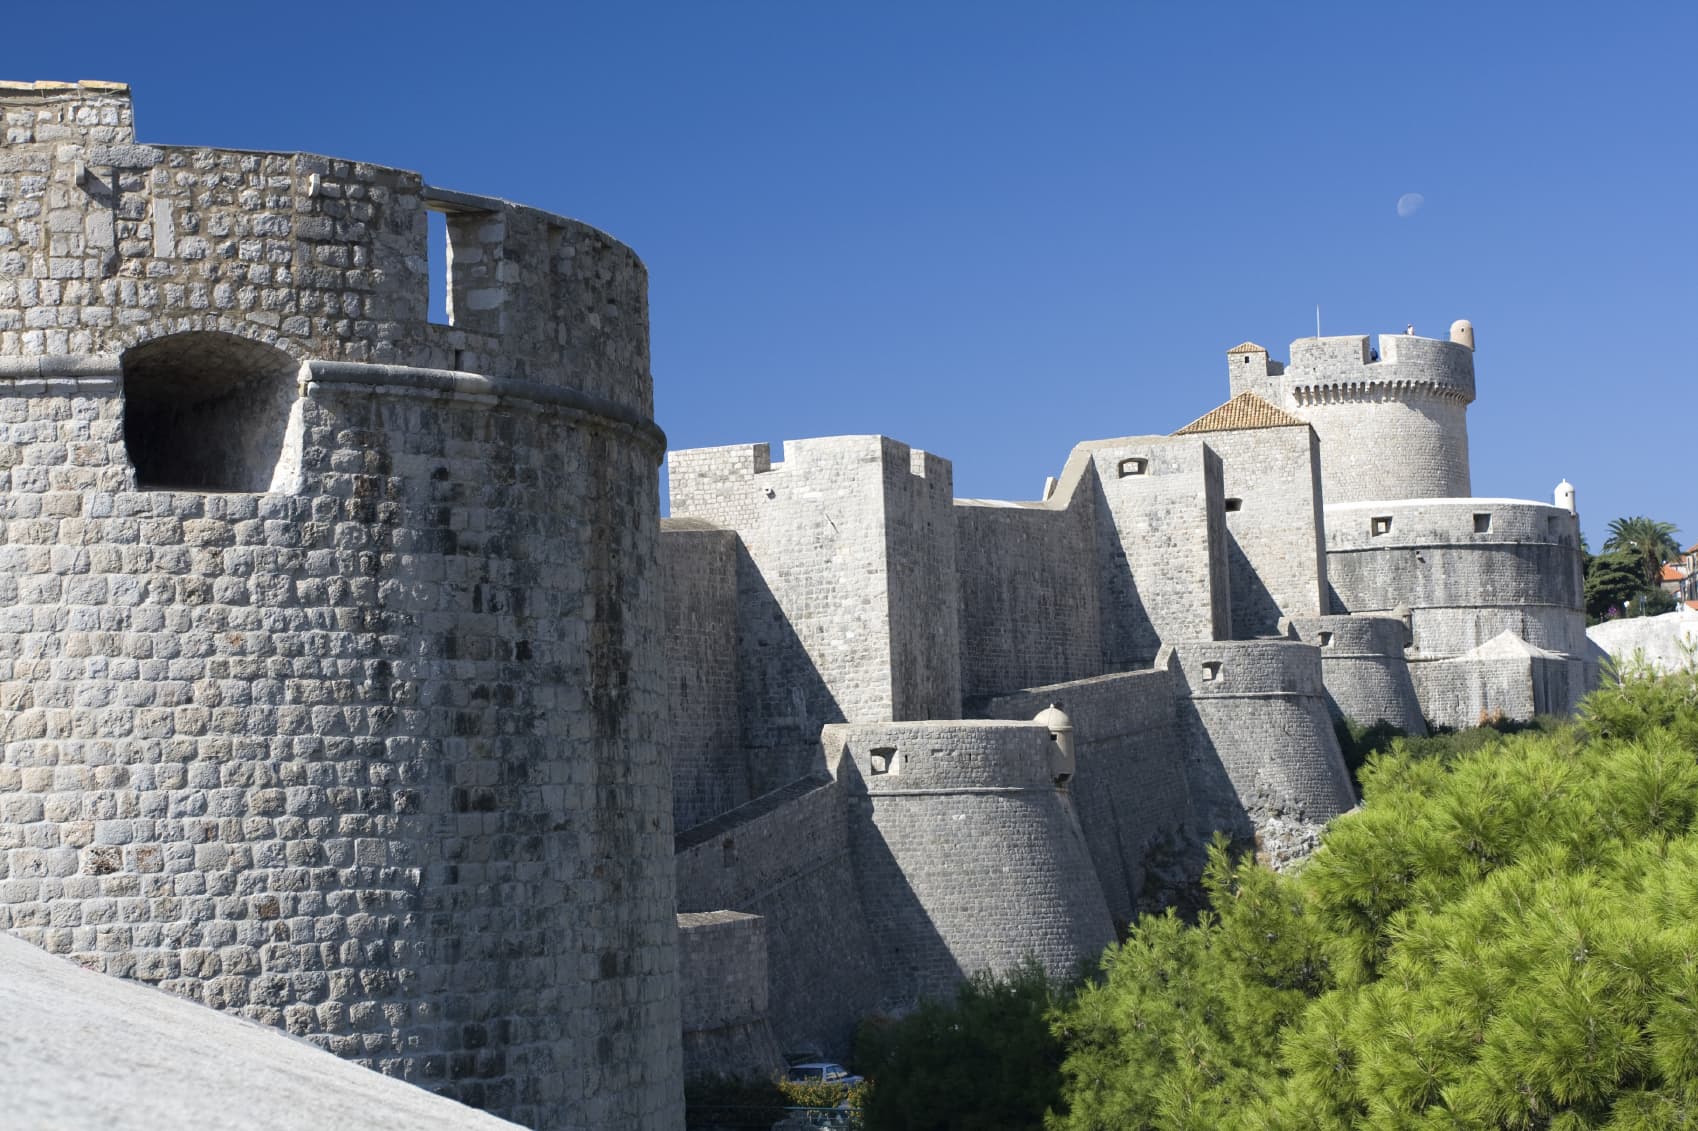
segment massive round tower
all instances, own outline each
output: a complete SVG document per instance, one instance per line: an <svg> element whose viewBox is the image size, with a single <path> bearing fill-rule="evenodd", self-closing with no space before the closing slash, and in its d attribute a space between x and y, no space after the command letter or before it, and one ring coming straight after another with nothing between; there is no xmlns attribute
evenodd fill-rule
<svg viewBox="0 0 1698 1131"><path fill-rule="evenodd" d="M1459 322L1446 342L1407 334L1382 334L1375 350L1366 335L1306 338L1292 342L1289 364L1270 361L1266 349L1248 342L1228 354L1232 393L1252 391L1311 424L1320 440L1324 499L1328 505L1364 500L1464 497L1471 493L1465 408L1476 398L1471 325Z"/></svg>
<svg viewBox="0 0 1698 1131"><path fill-rule="evenodd" d="M88 965L276 1025L363 1063L535 1127L670 1127L680 1094L669 781L659 742L656 473L663 440L652 422L644 267L627 248L581 223L501 201L438 190L403 170L308 155L135 144L127 87L106 83L0 85L0 552L0 927ZM430 256L448 252L447 325L429 321ZM447 248L427 248L431 212L444 215Z"/></svg>

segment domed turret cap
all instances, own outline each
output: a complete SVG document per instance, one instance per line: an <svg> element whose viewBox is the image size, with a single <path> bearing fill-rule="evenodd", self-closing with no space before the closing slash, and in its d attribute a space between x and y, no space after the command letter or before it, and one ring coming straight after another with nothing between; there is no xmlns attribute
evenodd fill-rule
<svg viewBox="0 0 1698 1131"><path fill-rule="evenodd" d="M1052 776L1057 785L1065 785L1072 777L1076 768L1074 729L1070 718L1057 704L1053 703L1034 717L1034 721L1049 730L1053 742L1050 759L1050 768Z"/></svg>

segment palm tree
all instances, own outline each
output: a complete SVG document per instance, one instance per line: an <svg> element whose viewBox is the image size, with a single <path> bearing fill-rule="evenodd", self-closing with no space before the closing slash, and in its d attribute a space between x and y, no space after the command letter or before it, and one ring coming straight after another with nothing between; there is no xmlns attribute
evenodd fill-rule
<svg viewBox="0 0 1698 1131"><path fill-rule="evenodd" d="M1644 572L1648 586L1655 587L1660 583L1662 562L1680 555L1680 549L1674 538L1677 528L1674 524L1654 520L1648 517L1638 516L1613 520L1609 528L1610 536L1603 546L1604 552L1624 552L1630 554L1640 565Z"/></svg>

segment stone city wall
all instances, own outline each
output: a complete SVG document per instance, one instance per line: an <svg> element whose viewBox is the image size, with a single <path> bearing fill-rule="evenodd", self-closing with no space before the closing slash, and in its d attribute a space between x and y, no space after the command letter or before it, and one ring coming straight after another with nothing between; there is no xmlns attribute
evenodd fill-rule
<svg viewBox="0 0 1698 1131"><path fill-rule="evenodd" d="M1176 725L1172 674L1162 669L1113 674L1029 689L989 699L980 712L987 718L1027 721L1054 703L1071 719L1078 767L1066 790L1078 816L1110 914L1122 930L1141 912L1158 909L1201 873L1203 847L1210 831L1197 828Z"/></svg>
<svg viewBox="0 0 1698 1131"><path fill-rule="evenodd" d="M718 1074L747 1078L771 1078L783 1071L784 1061L768 1021L769 987L765 921L758 916L729 911L678 914L680 979L684 1077Z"/></svg>
<svg viewBox="0 0 1698 1131"><path fill-rule="evenodd" d="M668 456L672 516L702 519L737 532L746 556L738 570L738 662L743 735L758 752L751 767L753 791L766 792L818 769L820 726L836 721L892 718L899 705L892 669L892 557L886 507L887 468L894 465L910 475L912 452L904 445L877 435L786 441L783 462L771 462L767 444L675 451Z"/></svg>
<svg viewBox="0 0 1698 1131"><path fill-rule="evenodd" d="M845 787L822 772L818 777L803 779L678 835L677 842L679 912L739 911L761 916L766 926L772 1030L783 1049L813 1048L830 1057L848 1057L855 1025L879 1005L883 980L862 906L846 818Z"/></svg>
<svg viewBox="0 0 1698 1131"><path fill-rule="evenodd" d="M1007 504L978 500L956 500L956 567L959 574L962 692L968 699L1096 674L1103 668L1095 528L1095 486L1042 503Z"/></svg>
<svg viewBox="0 0 1698 1131"><path fill-rule="evenodd" d="M1442 657L1468 652L1508 630L1544 650L1576 656L1584 650L1584 613L1576 515L1565 509L1521 500L1457 499L1327 505L1328 579L1341 612L1388 612L1403 606L1411 612L1414 648L1426 657Z"/></svg>
<svg viewBox="0 0 1698 1131"><path fill-rule="evenodd" d="M1165 639L1221 639L1230 635L1231 619L1221 460L1200 438L1151 436L1091 442L1077 446L1064 471L1062 482L1083 478L1077 462L1089 461L1098 485L1095 522L1105 671L1150 665Z"/></svg>
<svg viewBox="0 0 1698 1131"><path fill-rule="evenodd" d="M1327 606L1319 442L1308 426L1205 432L1201 437L1221 459L1230 587L1231 636L1241 639L1275 634L1282 617L1320 614Z"/></svg>
<svg viewBox="0 0 1698 1131"><path fill-rule="evenodd" d="M951 463L943 458L885 440L892 454L884 463L884 519L889 595L891 719L957 718L961 714L961 651L955 514Z"/></svg>
<svg viewBox="0 0 1698 1131"><path fill-rule="evenodd" d="M737 659L737 575L740 550L736 534L696 519L661 519L659 543L660 586L664 601L667 732L672 764L674 827L682 831L747 802L752 796L747 755L742 738Z"/></svg>

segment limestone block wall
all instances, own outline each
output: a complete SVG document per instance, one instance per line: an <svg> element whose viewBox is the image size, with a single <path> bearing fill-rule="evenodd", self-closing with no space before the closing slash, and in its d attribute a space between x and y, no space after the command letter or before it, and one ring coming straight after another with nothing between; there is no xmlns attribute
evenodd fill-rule
<svg viewBox="0 0 1698 1131"><path fill-rule="evenodd" d="M961 649L959 623L959 577L956 566L956 531L951 463L914 448L904 454L898 445L884 464L884 514L889 576L890 617L891 715L895 719L956 718L961 714Z"/></svg>
<svg viewBox="0 0 1698 1131"><path fill-rule="evenodd" d="M730 910L759 915L766 924L770 1027L783 1049L817 1048L827 1057L848 1058L855 1025L878 1006L884 979L861 901L847 823L845 788L822 771L818 777L801 779L677 836L678 910L685 913Z"/></svg>
<svg viewBox="0 0 1698 1131"><path fill-rule="evenodd" d="M1241 639L1275 634L1283 617L1319 615L1327 610L1320 446L1314 431L1308 427L1281 427L1209 432L1203 438L1221 460L1230 588L1231 636Z"/></svg>
<svg viewBox="0 0 1698 1131"><path fill-rule="evenodd" d="M1355 799L1326 704L1320 649L1294 640L1183 642L1166 647L1156 665L1174 673L1179 731L1187 752L1187 773L1193 798L1208 828L1244 830L1246 819L1262 831L1273 817L1319 824L1353 807Z"/></svg>
<svg viewBox="0 0 1698 1131"><path fill-rule="evenodd" d="M1458 497L1470 494L1466 409L1475 397L1473 350L1455 343L1407 335L1380 335L1377 361L1372 361L1367 336L1304 338L1291 343L1291 359L1277 379L1285 396L1276 402L1312 424L1320 440L1325 501L1330 505L1360 500Z"/></svg>
<svg viewBox="0 0 1698 1131"><path fill-rule="evenodd" d="M668 459L672 515L702 519L738 532L743 549L738 576L738 655L743 734L760 753L752 770L754 792L768 791L817 769L819 727L834 721L893 718L901 712L947 706L958 693L958 645L953 639L956 598L944 571L953 558L949 512L941 506L950 493L947 465L883 436L848 436L786 442L783 462L772 462L767 444L670 452ZM935 536L941 563L920 561L920 547ZM940 587L933 604L925 601L926 590Z"/></svg>
<svg viewBox="0 0 1698 1131"><path fill-rule="evenodd" d="M768 1021L769 986L765 921L758 916L729 911L678 914L679 948L679 985L682 999L683 1057L685 1078L707 1074L725 1074L748 1078L772 1078L784 1069L784 1060Z"/></svg>
<svg viewBox="0 0 1698 1131"><path fill-rule="evenodd" d="M550 310L533 309L546 265L512 251L500 336L427 325L421 267L426 190L415 174L307 156L135 145L122 87L1 86L0 278L0 928L84 963L280 1027L359 1062L532 1126L672 1126L680 1103L670 782L663 753L654 498L661 437L650 421L643 270L630 252L575 222L501 205L511 227L552 224L560 233ZM136 460L163 459L153 427L185 427L173 446L216 453L190 466L197 489L149 489ZM266 408L271 436L216 442L218 401ZM426 367L463 348L496 376ZM181 413L132 414L177 398Z"/></svg>
<svg viewBox="0 0 1698 1131"><path fill-rule="evenodd" d="M1399 617L1368 615L1336 615L1291 619L1297 638L1319 649L1328 708L1335 719L1346 719L1364 727L1384 722L1411 735L1427 734L1421 705L1403 652L1408 631Z"/></svg>
<svg viewBox="0 0 1698 1131"><path fill-rule="evenodd" d="M1541 649L1566 655L1584 654L1584 618L1577 517L1567 509L1519 500L1461 499L1327 505L1328 575L1336 605L1350 613L1389 612L1401 606L1410 609L1414 647L1422 656L1442 658L1470 651L1508 630Z"/></svg>
<svg viewBox="0 0 1698 1131"><path fill-rule="evenodd" d="M1051 704L1059 705L1072 721L1078 768L1066 791L1081 825L1112 919L1123 929L1138 913L1158 909L1177 891L1199 875L1210 830L1198 827L1184 770L1184 752L1177 733L1173 675L1164 669L1112 674L1024 690L989 699L981 711L985 717L1027 722Z"/></svg>
<svg viewBox="0 0 1698 1131"><path fill-rule="evenodd" d="M742 737L737 658L737 577L740 548L735 533L698 520L663 518L659 540L660 587L664 601L665 644L664 673L667 742L672 766L674 827L682 831L745 803L752 797L748 760Z"/></svg>
<svg viewBox="0 0 1698 1131"><path fill-rule="evenodd" d="M1471 727L1498 719L1527 720L1538 714L1571 714L1582 695L1597 685L1597 664L1589 657L1571 657L1547 652L1507 632L1475 649L1456 657L1412 662L1411 674L1428 718L1438 725L1456 728Z"/></svg>
<svg viewBox="0 0 1698 1131"><path fill-rule="evenodd" d="M959 577L962 693L967 699L1097 674L1103 667L1095 516L1095 489L1093 485L1042 503L1007 504L980 500L956 500L956 569Z"/></svg>
<svg viewBox="0 0 1698 1131"><path fill-rule="evenodd" d="M900 1008L923 996L948 995L961 978L979 970L1008 971L1030 955L1054 975L1070 975L1081 962L1094 959L1113 938L1112 921L1068 794L1053 781L1050 733L1037 724L978 721L843 724L827 727L821 739L849 798L849 836L884 1007Z"/></svg>
<svg viewBox="0 0 1698 1131"><path fill-rule="evenodd" d="M1232 629L1221 460L1197 437L1136 437L1085 443L1077 446L1062 476L1063 483L1082 477L1078 462L1089 462L1101 491L1095 501L1100 613L1106 671L1150 665L1165 639L1225 639Z"/></svg>
<svg viewBox="0 0 1698 1131"><path fill-rule="evenodd" d="M1481 725L1496 718L1527 720L1540 713L1536 700L1533 661L1525 657L1518 659L1477 660L1461 658L1412 664L1412 674L1426 709L1435 724L1460 729Z"/></svg>

